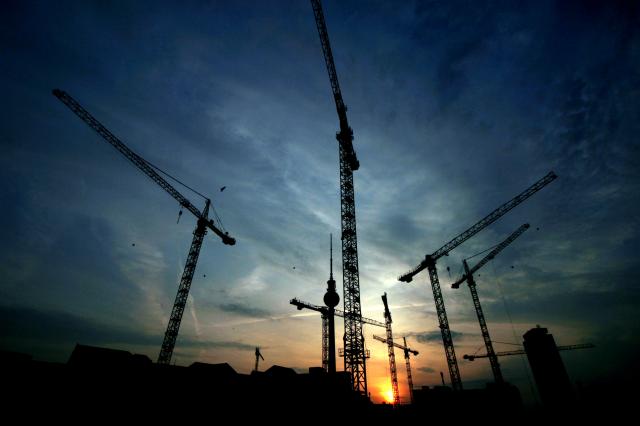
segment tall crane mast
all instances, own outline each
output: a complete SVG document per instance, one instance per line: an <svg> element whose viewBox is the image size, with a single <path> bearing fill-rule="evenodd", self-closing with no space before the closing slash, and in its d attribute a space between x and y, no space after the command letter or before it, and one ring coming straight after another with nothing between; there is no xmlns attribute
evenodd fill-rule
<svg viewBox="0 0 640 426"><path fill-rule="evenodd" d="M208 228L220 237L223 243L227 245L234 245L236 241L225 232L221 224L215 225L212 219L208 218L210 200L206 199L204 209L201 211L161 176L157 172L146 160L134 152L113 134L66 92L55 88L52 93L74 113L108 142L158 185L172 196L183 207L192 213L197 219L197 224L177 294L158 360L158 364L169 364L171 359L177 338L179 329L203 240Z"/></svg>
<svg viewBox="0 0 640 426"><path fill-rule="evenodd" d="M403 336L404 346L392 341L390 344L388 339L376 335L372 335L374 339L384 343L393 345L395 347L401 349L404 353L405 361L407 372L407 378L411 403L413 403L413 385L411 369L410 360L410 354L417 356L419 352L408 347L406 341L406 337Z"/></svg>
<svg viewBox="0 0 640 426"><path fill-rule="evenodd" d="M382 297L385 310L384 311L386 334L386 339L388 350L389 364L393 398L393 403L396 407L400 402L398 387L397 371L396 367L392 328L392 317L388 305L386 291Z"/></svg>
<svg viewBox="0 0 640 426"><path fill-rule="evenodd" d="M413 393L413 384L411 368L410 361L410 352L417 356L419 351L412 350L407 346L406 337L403 337L404 347L403 349L404 353L406 367L407 373L407 378L410 398L410 402L413 404L414 400Z"/></svg>
<svg viewBox="0 0 640 426"><path fill-rule="evenodd" d="M573 350L594 348L596 346L590 343L585 344L567 345L557 346L557 350L560 351ZM504 356L525 355L527 350L522 349L509 351L499 352L494 353L497 356ZM489 354L474 355L464 354L463 359L473 361L478 358L488 358Z"/></svg>
<svg viewBox="0 0 640 426"><path fill-rule="evenodd" d="M428 269L436 309L451 380L452 388L457 391L462 389L462 384L445 307L436 267L436 262L440 257L444 256L464 242L497 220L509 211L530 197L558 177L553 172L549 172L546 176L509 201L499 207L465 231L434 252L430 255L426 255L424 260L416 267L398 278L402 282L411 282L414 276L423 270Z"/></svg>
<svg viewBox="0 0 640 426"><path fill-rule="evenodd" d="M359 162L353 147L353 132L348 122L345 105L341 93L321 4L320 0L311 0L313 10L331 86L339 120L340 129L336 136L339 147L340 180L341 200L341 211L343 286L343 298L344 310L347 314L344 321L344 369L350 373L353 389L364 396L368 396L366 376L366 356L362 329L360 292L357 245L356 218L353 172L359 169Z"/></svg>
<svg viewBox="0 0 640 426"><path fill-rule="evenodd" d="M457 280L452 284L452 288L458 289L463 280L467 282L472 298L486 348L495 382L499 385L504 384L504 380L497 357L495 353L484 314L482 310L473 274L491 260L527 230L531 226L528 224L523 224L506 239L498 245L472 268L467 265L467 259L462 260L465 272L463 276Z"/></svg>
<svg viewBox="0 0 640 426"><path fill-rule="evenodd" d="M330 372L330 350L331 346L330 342L329 323L328 318L330 314L330 308L326 306L320 306L305 302L295 298L290 300L290 304L296 306L298 310L307 309L315 311L320 313L322 318L322 365L326 372ZM360 316L361 323L372 325L378 327L385 328L385 324L379 321ZM339 309L334 309L334 315L339 317L346 318L346 313ZM341 353L345 353L343 349Z"/></svg>

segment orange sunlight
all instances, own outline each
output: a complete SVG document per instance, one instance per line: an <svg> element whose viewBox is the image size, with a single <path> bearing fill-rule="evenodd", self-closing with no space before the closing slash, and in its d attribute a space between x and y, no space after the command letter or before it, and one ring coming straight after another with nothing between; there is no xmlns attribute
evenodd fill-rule
<svg viewBox="0 0 640 426"><path fill-rule="evenodd" d="M390 388L382 392L382 395L386 403L393 404L394 400L392 388L391 390Z"/></svg>

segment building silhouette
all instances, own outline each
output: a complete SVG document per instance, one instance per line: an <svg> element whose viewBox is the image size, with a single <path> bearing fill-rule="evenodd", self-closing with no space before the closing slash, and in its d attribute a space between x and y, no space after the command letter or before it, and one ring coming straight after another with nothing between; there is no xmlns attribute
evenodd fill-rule
<svg viewBox="0 0 640 426"><path fill-rule="evenodd" d="M539 394L543 404L550 410L559 410L571 405L574 401L574 395L571 383L553 336L548 333L548 329L538 326L526 332L523 336L523 343Z"/></svg>
<svg viewBox="0 0 640 426"><path fill-rule="evenodd" d="M283 420L297 418L329 408L355 416L366 412L373 404L352 390L349 373L328 374L322 367L312 367L305 373L300 373L291 368L274 365L264 371L247 374L238 373L228 363L212 364L196 362L187 367L153 363L149 357L120 350L82 345L77 344L66 364L35 361L30 356L11 352L0 352L0 371L5 389L10 390L2 405L28 411L35 407L53 409L67 418L77 418L78 414L99 413L114 415L131 415L166 420L165 416L213 416L220 421L230 415L243 425L248 420Z"/></svg>

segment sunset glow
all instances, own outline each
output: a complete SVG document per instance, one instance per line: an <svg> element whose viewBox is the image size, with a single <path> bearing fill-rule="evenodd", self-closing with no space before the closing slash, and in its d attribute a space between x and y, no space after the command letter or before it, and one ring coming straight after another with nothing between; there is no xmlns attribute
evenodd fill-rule
<svg viewBox="0 0 640 426"><path fill-rule="evenodd" d="M385 402L388 403L392 404L394 402L393 393L392 389L388 388L390 389L387 389L382 392L382 396Z"/></svg>
<svg viewBox="0 0 640 426"><path fill-rule="evenodd" d="M631 275L640 267L640 175L636 166L640 157L640 34L638 1L565 2L363 1L182 2L178 3L74 1L62 8L54 2L27 0L3 2L0 48L11 57L0 69L6 108L0 116L0 300L0 352L6 371L23 374L10 386L34 391L13 395L31 406L53 370L57 399L85 407L75 396L126 408L133 388L136 407L166 410L162 392L184 379L194 393L171 393L173 407L199 396L195 382L210 388L201 409L213 413L247 407L257 417L270 414L277 422L320 410L363 418L439 416L464 399L502 418L546 416L547 406L579 410L632 408L640 377L640 293ZM58 385L82 362L71 356L79 345L90 366L119 371L127 358L145 373L88 374L69 392ZM531 330L546 346L549 364L525 353L524 338ZM127 375L109 401L91 392ZM483 414L467 408L452 414L475 420ZM593 344L588 350L563 350L578 344Z"/></svg>

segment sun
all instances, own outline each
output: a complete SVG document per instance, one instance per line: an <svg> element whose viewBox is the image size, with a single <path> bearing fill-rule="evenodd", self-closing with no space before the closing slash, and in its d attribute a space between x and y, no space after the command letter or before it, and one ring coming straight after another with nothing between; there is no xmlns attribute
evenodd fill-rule
<svg viewBox="0 0 640 426"><path fill-rule="evenodd" d="M388 390L383 391L382 395L383 395L385 402L392 404L394 403L393 391L390 389L386 389Z"/></svg>

